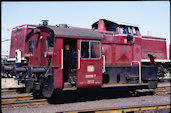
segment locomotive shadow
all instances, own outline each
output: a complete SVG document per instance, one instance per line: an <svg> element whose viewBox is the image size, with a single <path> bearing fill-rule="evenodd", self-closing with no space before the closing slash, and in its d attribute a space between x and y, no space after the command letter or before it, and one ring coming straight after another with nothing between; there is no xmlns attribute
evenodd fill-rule
<svg viewBox="0 0 171 113"><path fill-rule="evenodd" d="M153 92L139 93L135 95L131 92L127 90L126 91L122 90L116 90L112 88L107 88L109 89L87 89L76 91L63 91L54 93L52 97L47 99L47 100L49 103L50 104L58 104L71 103L80 102L93 101L105 99L114 99L119 98L136 97L149 95L153 95L154 94Z"/></svg>

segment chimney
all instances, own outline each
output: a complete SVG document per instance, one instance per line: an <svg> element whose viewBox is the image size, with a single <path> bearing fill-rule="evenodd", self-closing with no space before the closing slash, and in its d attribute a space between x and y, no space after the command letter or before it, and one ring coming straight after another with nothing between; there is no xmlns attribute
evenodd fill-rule
<svg viewBox="0 0 171 113"><path fill-rule="evenodd" d="M152 36L152 32L151 31L147 31L147 35L150 36Z"/></svg>
<svg viewBox="0 0 171 113"><path fill-rule="evenodd" d="M44 26L48 25L48 20L42 20L42 25Z"/></svg>

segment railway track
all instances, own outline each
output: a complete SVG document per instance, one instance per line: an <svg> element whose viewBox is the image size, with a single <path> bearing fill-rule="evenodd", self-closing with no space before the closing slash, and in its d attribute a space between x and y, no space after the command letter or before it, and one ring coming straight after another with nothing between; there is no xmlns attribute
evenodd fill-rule
<svg viewBox="0 0 171 113"><path fill-rule="evenodd" d="M24 93L24 91L25 93L24 88L10 88L12 89L8 88L10 89L1 89L1 95L11 94Z"/></svg>
<svg viewBox="0 0 171 113"><path fill-rule="evenodd" d="M163 104L161 105L153 105L141 106L125 107L113 108L103 109L87 110L76 111L66 112L63 113L143 113L145 112L146 113L161 113L161 110L165 111L169 111L167 112L169 113L170 109L171 109L170 104Z"/></svg>
<svg viewBox="0 0 171 113"><path fill-rule="evenodd" d="M15 107L20 107L25 106L36 105L34 104L39 105L43 105L48 104L47 99L34 99L32 95L30 93L29 95L19 96L15 96L3 97L2 95L1 101L2 108ZM155 92L153 93L157 95L162 94L166 94L171 93L171 86L160 86L156 89L154 90L148 89L138 90L136 91L142 93L149 92ZM10 90L6 89L3 89L1 90L2 94L3 95L11 93L9 94L15 94L17 93L16 91L18 90L14 89Z"/></svg>
<svg viewBox="0 0 171 113"><path fill-rule="evenodd" d="M10 89L1 89L1 94L4 94L2 95L12 93L17 93L16 90L17 89L8 90Z"/></svg>
<svg viewBox="0 0 171 113"><path fill-rule="evenodd" d="M167 94L171 94L171 86L160 86L156 89L147 89L137 90L137 93L146 93L150 92L156 94L154 95L159 95L164 94L162 95Z"/></svg>
<svg viewBox="0 0 171 113"><path fill-rule="evenodd" d="M34 99L32 95L26 95L24 96L17 96L7 97L3 97L1 98L1 102L2 108L15 107L20 107L33 105L37 104L38 105L44 105L48 103L46 99Z"/></svg>
<svg viewBox="0 0 171 113"><path fill-rule="evenodd" d="M25 93L24 89L22 88L14 88L10 89L1 89L1 104L2 108L17 107L21 107L33 105L42 105L47 104L47 100L45 99L34 99L32 95L30 94L32 93ZM22 95L17 95L19 94L24 94ZM3 96L4 95L6 96Z"/></svg>
<svg viewBox="0 0 171 113"><path fill-rule="evenodd" d="M163 86L161 87L157 87L159 88L155 89L155 94L171 94L171 86Z"/></svg>

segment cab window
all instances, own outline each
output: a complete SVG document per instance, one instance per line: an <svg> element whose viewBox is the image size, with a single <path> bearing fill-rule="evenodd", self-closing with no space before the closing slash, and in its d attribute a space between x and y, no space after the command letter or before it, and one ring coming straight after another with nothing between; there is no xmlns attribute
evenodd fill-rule
<svg viewBox="0 0 171 113"><path fill-rule="evenodd" d="M48 49L50 47L54 47L53 38L53 36L47 36L46 43L46 48Z"/></svg>
<svg viewBox="0 0 171 113"><path fill-rule="evenodd" d="M132 28L130 27L128 27L127 32L127 34L132 34Z"/></svg>
<svg viewBox="0 0 171 113"><path fill-rule="evenodd" d="M32 41L29 41L28 46L28 52L29 54L33 54L34 44L34 40L30 40Z"/></svg>
<svg viewBox="0 0 171 113"><path fill-rule="evenodd" d="M81 58L89 58L89 42L81 42Z"/></svg>
<svg viewBox="0 0 171 113"><path fill-rule="evenodd" d="M132 34L132 27L124 26L120 26L120 30L122 34Z"/></svg>
<svg viewBox="0 0 171 113"><path fill-rule="evenodd" d="M136 30L133 26L132 31L133 29L133 34L136 35L137 35Z"/></svg>
<svg viewBox="0 0 171 113"><path fill-rule="evenodd" d="M127 34L127 28L125 26L121 26L123 27L120 27L121 33L123 34Z"/></svg>
<svg viewBox="0 0 171 113"><path fill-rule="evenodd" d="M100 58L100 42L91 42L91 58Z"/></svg>
<svg viewBox="0 0 171 113"><path fill-rule="evenodd" d="M81 41L81 58L84 59L100 59L101 55L101 45L99 41Z"/></svg>
<svg viewBox="0 0 171 113"><path fill-rule="evenodd" d="M117 25L115 24L106 24L106 30L109 31L116 31L117 29Z"/></svg>

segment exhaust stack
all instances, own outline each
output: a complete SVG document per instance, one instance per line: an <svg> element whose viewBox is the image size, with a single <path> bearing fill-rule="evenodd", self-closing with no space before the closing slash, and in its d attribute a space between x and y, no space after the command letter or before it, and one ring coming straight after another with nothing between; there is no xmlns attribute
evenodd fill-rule
<svg viewBox="0 0 171 113"><path fill-rule="evenodd" d="M43 26L47 26L48 24L48 20L42 20L42 24Z"/></svg>

